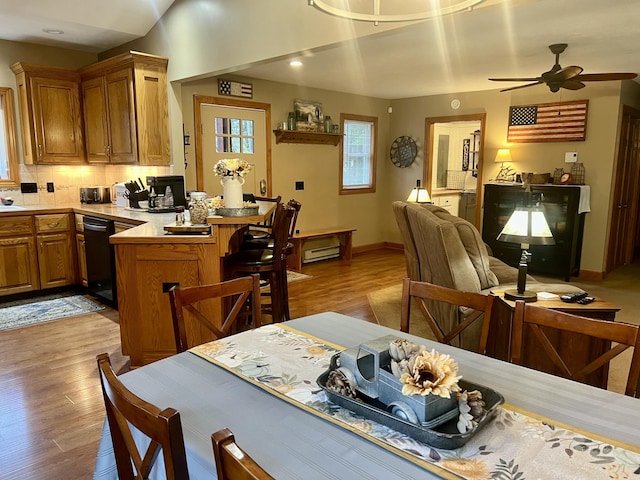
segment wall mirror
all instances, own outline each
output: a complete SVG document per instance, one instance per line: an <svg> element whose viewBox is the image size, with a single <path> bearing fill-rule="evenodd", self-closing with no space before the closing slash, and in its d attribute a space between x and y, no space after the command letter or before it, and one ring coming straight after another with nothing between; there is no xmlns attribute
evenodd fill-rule
<svg viewBox="0 0 640 480"><path fill-rule="evenodd" d="M427 148L427 161L425 162L423 176L428 190L435 203L439 205L438 198L454 199L452 213L467 219L477 226L481 224L481 200L483 153L486 113L442 117L429 117L425 119L425 144Z"/></svg>

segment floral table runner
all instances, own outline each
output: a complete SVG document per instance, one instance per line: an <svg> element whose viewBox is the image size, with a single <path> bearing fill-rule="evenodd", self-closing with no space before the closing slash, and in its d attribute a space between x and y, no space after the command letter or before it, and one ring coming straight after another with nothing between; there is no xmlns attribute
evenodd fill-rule
<svg viewBox="0 0 640 480"><path fill-rule="evenodd" d="M634 452L629 448L585 435L509 407L500 407L496 417L461 448L454 450L436 449L329 402L324 391L317 386L316 379L328 369L331 356L345 347L332 345L282 325L268 325L263 327L192 348L191 352L215 364L301 408L354 432L446 478L515 480L620 479L640 478L640 449Z"/></svg>

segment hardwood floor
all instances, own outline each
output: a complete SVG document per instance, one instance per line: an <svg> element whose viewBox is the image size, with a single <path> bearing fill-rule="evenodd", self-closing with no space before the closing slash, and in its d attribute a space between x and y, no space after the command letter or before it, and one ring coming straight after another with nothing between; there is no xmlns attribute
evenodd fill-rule
<svg viewBox="0 0 640 480"><path fill-rule="evenodd" d="M126 359L121 356L117 311L109 309L101 312L0 332L0 480L47 479L91 479L105 412L95 360L97 354L108 351L116 369L126 370ZM403 252L388 250L380 250L354 256L350 266L338 261L328 261L305 265L302 271L313 278L292 282L289 287L290 307L292 319L329 310L375 322L366 293L398 284L406 273Z"/></svg>

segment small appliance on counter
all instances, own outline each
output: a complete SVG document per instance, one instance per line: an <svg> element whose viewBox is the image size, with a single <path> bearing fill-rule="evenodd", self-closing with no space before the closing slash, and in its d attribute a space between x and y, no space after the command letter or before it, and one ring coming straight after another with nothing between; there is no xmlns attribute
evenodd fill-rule
<svg viewBox="0 0 640 480"><path fill-rule="evenodd" d="M174 175L172 176L146 176L146 182L150 191L153 190L158 197L164 197L167 192L167 187L171 187L170 191L173 196L173 207L182 206L187 207L185 195L184 181L184 177L179 175ZM150 212L153 210L150 205Z"/></svg>
<svg viewBox="0 0 640 480"><path fill-rule="evenodd" d="M127 189L124 183L115 183L112 189L112 200L117 207L126 207L128 204L128 198Z"/></svg>
<svg viewBox="0 0 640 480"><path fill-rule="evenodd" d="M93 204L111 203L110 194L110 188L105 186L92 186L90 187L80 187L80 199L81 203Z"/></svg>

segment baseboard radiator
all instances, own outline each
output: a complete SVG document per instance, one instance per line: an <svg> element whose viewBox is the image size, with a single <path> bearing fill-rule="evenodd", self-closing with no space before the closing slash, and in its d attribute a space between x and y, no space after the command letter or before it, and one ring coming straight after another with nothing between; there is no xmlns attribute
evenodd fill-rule
<svg viewBox="0 0 640 480"><path fill-rule="evenodd" d="M305 243L302 252L302 263L306 263L317 262L321 260L326 260L330 258L338 258L340 255L340 243L336 237L332 237L325 239L319 239L316 241L311 240Z"/></svg>

